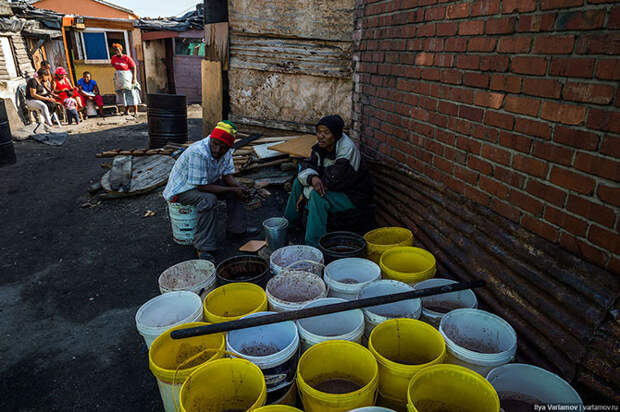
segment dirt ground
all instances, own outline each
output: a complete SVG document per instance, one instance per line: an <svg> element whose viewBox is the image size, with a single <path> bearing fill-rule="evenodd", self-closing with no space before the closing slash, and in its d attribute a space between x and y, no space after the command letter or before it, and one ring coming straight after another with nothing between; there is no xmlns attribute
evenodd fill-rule
<svg viewBox="0 0 620 412"><path fill-rule="evenodd" d="M167 209L160 190L140 197L105 201L95 208L80 208L89 198L86 187L104 173L99 164L112 159L96 159L94 153L114 148L128 149L147 147L147 129L144 123L133 121L102 126L92 119L81 128L74 130L64 145L59 147L49 146L31 140L15 143L18 164L0 168L0 203L2 236L0 240L0 328L3 337L0 342L0 411L140 411L163 410L155 380L149 371L146 347L135 326L135 314L140 305L159 294L157 279L160 273L176 263L194 258L194 248L173 243ZM250 224L258 227L265 218L282 214L285 192L274 192L262 208L248 214ZM232 242L221 239L222 247L216 256L219 260L237 254L237 248L249 238ZM200 119L190 119L190 140L200 139ZM146 210L156 211L155 217L142 218ZM222 217L220 233L224 234L224 221ZM225 207L220 207L219 213L225 214Z"/></svg>

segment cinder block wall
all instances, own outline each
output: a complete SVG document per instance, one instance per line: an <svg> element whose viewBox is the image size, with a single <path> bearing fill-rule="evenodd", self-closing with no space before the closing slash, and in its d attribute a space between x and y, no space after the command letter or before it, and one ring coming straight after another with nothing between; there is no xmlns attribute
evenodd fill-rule
<svg viewBox="0 0 620 412"><path fill-rule="evenodd" d="M614 372L619 358L607 344L620 338L617 321L620 262L620 121L618 81L620 77L620 5L614 0L489 0L475 1L419 0L357 0L353 133L367 156L378 160L374 165L380 221L385 224L401 224L413 228L418 244L434 252L444 270L459 279L486 278L491 285L479 294L485 306L508 319L519 332L521 358L561 373L564 377L618 400L620 381ZM584 308L567 308L571 299L583 299ZM594 310L591 318L582 311ZM598 292L608 290L606 298Z"/></svg>

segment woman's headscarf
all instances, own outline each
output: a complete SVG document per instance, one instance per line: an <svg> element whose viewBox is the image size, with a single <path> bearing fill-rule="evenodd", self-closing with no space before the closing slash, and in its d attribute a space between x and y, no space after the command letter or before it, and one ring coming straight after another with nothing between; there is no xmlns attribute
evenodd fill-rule
<svg viewBox="0 0 620 412"><path fill-rule="evenodd" d="M112 46L112 48L119 48L122 53L123 50L123 46L119 43L113 43Z"/></svg>
<svg viewBox="0 0 620 412"><path fill-rule="evenodd" d="M62 67L58 67L55 71L55 75L58 76L62 76L67 74L66 70Z"/></svg>

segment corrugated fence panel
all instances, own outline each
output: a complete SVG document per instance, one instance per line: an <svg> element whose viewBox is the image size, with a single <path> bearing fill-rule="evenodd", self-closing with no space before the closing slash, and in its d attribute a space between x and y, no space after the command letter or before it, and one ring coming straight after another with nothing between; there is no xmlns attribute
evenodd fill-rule
<svg viewBox="0 0 620 412"><path fill-rule="evenodd" d="M483 307L501 316L513 325L518 334L520 359L536 364L558 373L566 379L583 383L612 398L618 399L618 338L620 334L618 323L618 298L620 294L620 279L616 276L527 231L483 206L464 199L410 170L384 162L371 162L377 188L376 195L379 222L388 225L401 225L413 229L415 243L434 253L440 265L440 272L458 280L485 279L489 286L477 291Z"/></svg>

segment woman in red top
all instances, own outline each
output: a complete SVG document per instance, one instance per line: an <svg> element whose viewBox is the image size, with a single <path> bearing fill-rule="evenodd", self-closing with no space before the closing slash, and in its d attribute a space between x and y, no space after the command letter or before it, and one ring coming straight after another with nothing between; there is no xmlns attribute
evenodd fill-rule
<svg viewBox="0 0 620 412"><path fill-rule="evenodd" d="M83 97L78 93L78 89L74 87L71 82L67 76L66 70L62 67L58 67L55 72L54 79L52 83L52 89L54 93L59 97L57 99L61 105L68 96L67 91L72 90L75 98L78 104L78 111L80 111L84 108L85 102Z"/></svg>
<svg viewBox="0 0 620 412"><path fill-rule="evenodd" d="M121 44L115 43L112 46L115 54L111 59L111 63L116 70L114 77L114 81L117 105L124 107L124 114L127 115L129 106L133 106L134 112L134 116L137 116L138 104L141 103L139 86L136 80L136 65L132 58L122 52L123 48Z"/></svg>

